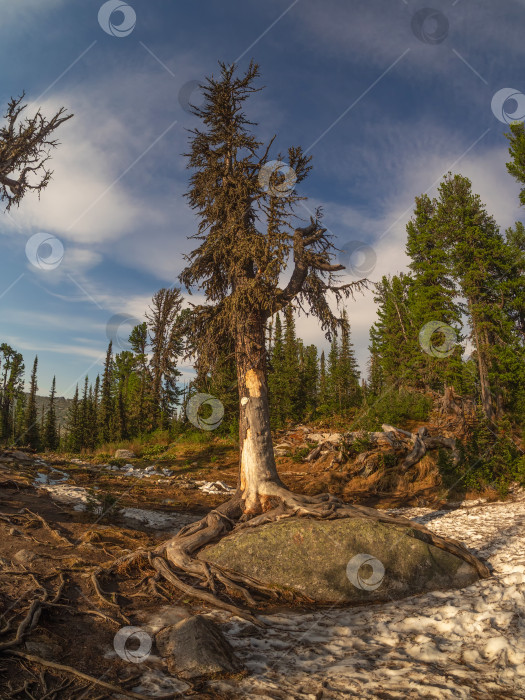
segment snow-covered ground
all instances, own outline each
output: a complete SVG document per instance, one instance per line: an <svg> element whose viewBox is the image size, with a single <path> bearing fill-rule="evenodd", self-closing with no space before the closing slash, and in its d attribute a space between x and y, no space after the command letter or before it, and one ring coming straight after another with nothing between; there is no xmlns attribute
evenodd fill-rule
<svg viewBox="0 0 525 700"><path fill-rule="evenodd" d="M213 687L234 693L234 697L315 700L363 698L505 699L525 698L525 494L515 502L462 507L442 512L419 508L390 511L423 523L433 531L459 540L488 561L495 576L461 590L431 593L387 604L349 609L332 609L305 614L275 614L264 618L270 625L261 631L235 617L226 625L229 638L251 674L240 682L218 681ZM214 613L215 617L227 620L227 615Z"/></svg>

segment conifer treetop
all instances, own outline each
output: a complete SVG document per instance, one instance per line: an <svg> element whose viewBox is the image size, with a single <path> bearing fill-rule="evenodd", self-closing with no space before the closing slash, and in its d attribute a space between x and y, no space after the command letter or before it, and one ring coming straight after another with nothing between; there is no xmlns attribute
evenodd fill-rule
<svg viewBox="0 0 525 700"><path fill-rule="evenodd" d="M198 232L192 237L200 241L199 245L187 258L187 265L179 278L189 291L198 286L205 294L206 304L193 307L192 335L200 340L201 352L214 353L240 317L255 311L265 320L291 303L315 315L329 337L341 322L331 309L327 297L330 292L337 302L365 286L366 280L339 285L336 273L344 270L344 266L333 262L335 248L321 223L322 211L318 208L307 225L302 225L296 207L305 198L292 189L283 194L282 187L287 178L281 173L272 171L271 151L276 136L265 146L252 133L256 123L249 120L244 111L244 103L262 88L255 86L260 71L253 61L243 75L237 75L234 67L220 63L220 76L207 78L202 88L205 100L204 107L193 107L193 113L202 121L202 127L191 130L188 166L192 171L187 199L199 218ZM305 180L311 169L311 159L300 147L290 146L286 154L286 165L293 170L296 186ZM285 285L280 284L290 262L292 268ZM284 156L280 152L276 158L282 163Z"/></svg>

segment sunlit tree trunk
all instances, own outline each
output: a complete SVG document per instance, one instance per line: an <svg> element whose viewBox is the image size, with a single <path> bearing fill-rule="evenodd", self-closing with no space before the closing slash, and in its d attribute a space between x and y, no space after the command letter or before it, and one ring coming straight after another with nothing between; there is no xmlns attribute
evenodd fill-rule
<svg viewBox="0 0 525 700"><path fill-rule="evenodd" d="M236 331L236 358L240 405L239 431L240 451L240 472L239 485L244 503L244 512L248 514L260 513L269 507L269 485L282 486L275 464L270 424L266 369L266 361L264 327L264 318L255 312L247 318L239 322Z"/></svg>

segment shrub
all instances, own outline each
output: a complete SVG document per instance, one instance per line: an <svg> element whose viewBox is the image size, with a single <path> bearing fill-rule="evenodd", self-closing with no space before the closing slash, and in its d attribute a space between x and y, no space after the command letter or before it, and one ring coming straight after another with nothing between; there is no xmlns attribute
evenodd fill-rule
<svg viewBox="0 0 525 700"><path fill-rule="evenodd" d="M427 421L432 407L432 398L418 392L388 390L376 400L371 399L372 403L363 415L357 418L355 423L358 429L373 431L381 431L381 424L388 423L400 428L408 421Z"/></svg>

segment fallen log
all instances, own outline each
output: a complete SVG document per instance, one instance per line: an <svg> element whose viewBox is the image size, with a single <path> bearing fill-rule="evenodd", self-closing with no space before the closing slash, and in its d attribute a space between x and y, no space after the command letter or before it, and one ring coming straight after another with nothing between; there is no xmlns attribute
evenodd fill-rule
<svg viewBox="0 0 525 700"><path fill-rule="evenodd" d="M384 440L394 451L406 447L407 442L412 444L401 465L402 470L405 471L415 465L424 457L428 450L443 448L449 449L452 453L454 467L459 463L461 456L455 439L441 436L430 436L427 428L423 426L414 433L386 424L382 424L382 432L373 432L367 433L362 431L345 433L338 456L333 459L331 466L335 464L341 464L345 455L344 451L346 446L350 446L355 439L365 438L373 445L377 446ZM318 459L324 450L334 450L334 445L329 441L322 441L306 456L305 461L312 462ZM361 462L374 451L368 451L357 456L357 461Z"/></svg>

